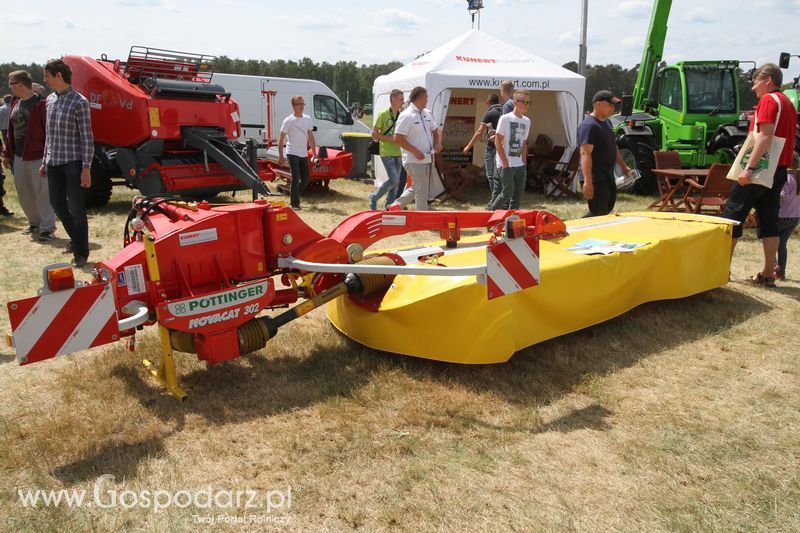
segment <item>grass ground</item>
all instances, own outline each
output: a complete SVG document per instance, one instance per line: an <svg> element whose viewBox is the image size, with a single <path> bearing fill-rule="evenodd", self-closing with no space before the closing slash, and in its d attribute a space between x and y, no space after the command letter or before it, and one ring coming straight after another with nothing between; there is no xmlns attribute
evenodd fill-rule
<svg viewBox="0 0 800 533"><path fill-rule="evenodd" d="M406 358L367 349L338 334L319 309L287 326L261 352L206 370L192 355L178 354L178 373L192 397L180 405L153 383L139 363L142 356L158 354L153 331L139 336L135 355L118 345L18 368L9 347L0 347L0 521L11 531L121 530L195 530L211 519L224 529L288 529L441 530L800 530L800 373L796 335L800 321L800 238L790 243L790 280L771 291L739 282L683 300L649 303L606 323L522 350L505 365L466 367ZM20 234L25 224L11 186L7 204L19 215L0 221L4 254L0 258L2 302L34 294L40 283L40 266L61 260L62 239L43 246ZM253 490L277 503L291 491L291 503L267 512L219 501L209 510L202 503L156 511L142 499L145 491L201 491L207 487L217 491ZM366 208L369 185L339 180L329 193L307 197L302 217L319 231L327 231L348 214ZM120 249L122 226L131 195L121 192L106 209L90 214L92 259L107 258ZM26 508L20 503L20 489L85 489L93 505ZM758 270L761 249L751 232L742 241L732 268L734 281ZM547 208L567 220L583 213L584 203L525 195L523 208ZM476 208L485 202L485 191L477 185L457 208ZM647 200L622 194L619 210L642 209ZM96 486L100 503L108 505L115 491L120 500L114 509L101 508L93 499ZM228 525L223 517L243 517L245 525ZM0 313L0 330L9 331L7 315Z"/></svg>

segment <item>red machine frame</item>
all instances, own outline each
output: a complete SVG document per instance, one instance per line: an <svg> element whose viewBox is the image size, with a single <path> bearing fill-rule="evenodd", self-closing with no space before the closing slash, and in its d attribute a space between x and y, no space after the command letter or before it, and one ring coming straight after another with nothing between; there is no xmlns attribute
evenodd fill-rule
<svg viewBox="0 0 800 533"><path fill-rule="evenodd" d="M261 349L283 325L338 297L347 297L375 312L395 275L407 273L433 275L482 275L486 266L458 267L409 265L432 253L427 250L364 256L366 250L385 237L426 230L437 231L448 247L457 247L463 228L487 228L491 233L486 250L515 239L525 239L532 251L538 255L538 240L566 235L565 223L545 211L444 212L363 212L350 216L325 237L308 227L292 209L260 199L252 203L215 206L142 197L136 199L126 229L125 248L112 258L96 264L89 284L75 283L71 269L56 265L45 268L45 284L38 297L8 303L19 364L27 364L135 335L136 328L158 324L162 350L161 364L150 372L176 397L185 398L175 376L172 351L190 352L212 365ZM74 320L58 321L50 310L55 303ZM260 312L285 307L301 300L299 304L275 316L260 316ZM49 338L46 350L38 340ZM113 293L113 307L108 304Z"/></svg>

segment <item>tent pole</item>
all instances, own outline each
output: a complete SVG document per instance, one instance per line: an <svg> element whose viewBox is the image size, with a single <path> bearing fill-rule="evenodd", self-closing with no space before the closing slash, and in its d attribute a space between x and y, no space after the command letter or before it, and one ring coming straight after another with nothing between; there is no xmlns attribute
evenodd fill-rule
<svg viewBox="0 0 800 533"><path fill-rule="evenodd" d="M587 49L587 30L588 8L588 0L581 0L581 31L580 36L579 51L578 74L585 77L586 75Z"/></svg>

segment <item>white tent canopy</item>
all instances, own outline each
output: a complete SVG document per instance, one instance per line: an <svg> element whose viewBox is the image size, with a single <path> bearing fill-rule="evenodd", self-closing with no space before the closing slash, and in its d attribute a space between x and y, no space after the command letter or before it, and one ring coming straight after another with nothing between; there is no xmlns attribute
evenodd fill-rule
<svg viewBox="0 0 800 533"><path fill-rule="evenodd" d="M392 89L400 89L407 95L414 86L424 86L429 93L428 107L442 129L447 121L452 94L478 96L473 102L475 116L480 118L486 108L478 105L490 93L499 93L500 82L507 79L514 81L516 87L529 90L533 101L530 112L533 125L531 143L537 133L546 132L555 143L566 146L565 157L569 157L577 142L577 127L581 117L585 88L585 78L564 68L478 30L471 30L391 73L377 78L373 86L375 115L389 106L388 96Z"/></svg>

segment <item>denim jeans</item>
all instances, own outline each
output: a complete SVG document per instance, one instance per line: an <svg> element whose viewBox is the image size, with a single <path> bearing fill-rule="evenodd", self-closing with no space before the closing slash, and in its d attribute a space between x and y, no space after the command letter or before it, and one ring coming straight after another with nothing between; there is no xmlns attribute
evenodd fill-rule
<svg viewBox="0 0 800 533"><path fill-rule="evenodd" d="M401 166L401 172L396 193L395 195L395 199L401 196L407 186L408 176L405 168ZM402 162L402 157L401 160Z"/></svg>
<svg viewBox="0 0 800 533"><path fill-rule="evenodd" d="M502 188L501 192L495 199L489 207L489 210L502 209L510 202L509 209L519 209L523 193L525 188L527 171L525 165L517 167L500 168L499 171Z"/></svg>
<svg viewBox="0 0 800 533"><path fill-rule="evenodd" d="M80 182L82 167L81 161L72 161L61 165L47 165L46 169L48 181L50 202L56 214L61 221L72 242L74 256L88 258L89 254L88 231L88 223L83 191Z"/></svg>
<svg viewBox="0 0 800 533"><path fill-rule="evenodd" d="M305 189L309 182L309 164L308 157L302 157L288 154L287 157L291 172L292 178L290 188L290 202L292 207L300 207L300 193Z"/></svg>
<svg viewBox="0 0 800 533"><path fill-rule="evenodd" d="M492 205L494 201L500 194L502 190L502 182L500 181L499 174L496 164L496 148L493 148L493 144L489 144L486 149L484 163L485 161L485 170L487 181L490 191L490 199L487 205L487 208Z"/></svg>
<svg viewBox="0 0 800 533"><path fill-rule="evenodd" d="M402 170L402 157L398 156L381 156L381 160L387 172L388 179L384 182L374 191L369 195L370 207L371 211L377 209L377 201L385 194L386 198L385 208L395 200Z"/></svg>

